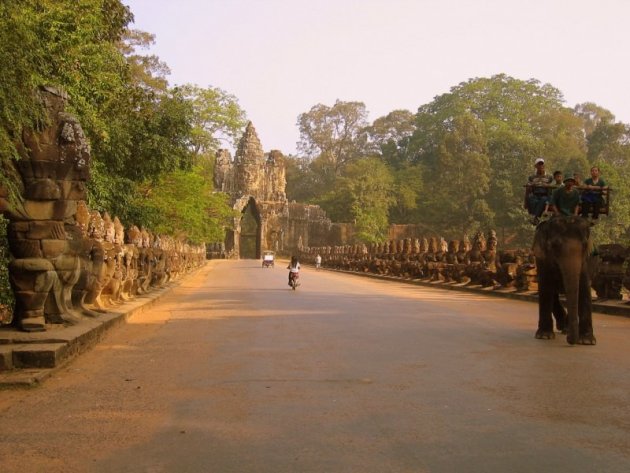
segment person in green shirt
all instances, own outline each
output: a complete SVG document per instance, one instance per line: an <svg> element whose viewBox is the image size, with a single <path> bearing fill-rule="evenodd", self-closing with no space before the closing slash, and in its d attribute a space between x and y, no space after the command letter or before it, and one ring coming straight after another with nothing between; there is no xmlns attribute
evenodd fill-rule
<svg viewBox="0 0 630 473"><path fill-rule="evenodd" d="M576 182L572 173L567 173L564 182L564 186L555 189L552 194L550 204L550 211L558 215L564 215L568 216L573 215L578 215L580 208L580 192L575 188Z"/></svg>
<svg viewBox="0 0 630 473"><path fill-rule="evenodd" d="M595 166L591 168L591 177L585 180L582 189L584 189L582 193L581 202L582 209L581 214L586 219L591 212L593 220L598 219L601 207L604 203L603 194L608 188L604 180L600 176L600 172L599 167Z"/></svg>

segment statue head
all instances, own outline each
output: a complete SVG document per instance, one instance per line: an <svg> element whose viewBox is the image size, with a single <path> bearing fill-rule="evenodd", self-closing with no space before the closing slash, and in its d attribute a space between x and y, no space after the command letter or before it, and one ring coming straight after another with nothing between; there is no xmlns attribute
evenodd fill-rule
<svg viewBox="0 0 630 473"><path fill-rule="evenodd" d="M98 241L102 241L105 233L104 228L104 223L102 218L100 214L97 210L93 210L90 214L90 220L88 228L88 237Z"/></svg>
<svg viewBox="0 0 630 473"><path fill-rule="evenodd" d="M427 238L425 236L421 241L421 252L427 253L425 252L429 251L429 242Z"/></svg>
<svg viewBox="0 0 630 473"><path fill-rule="evenodd" d="M458 252L460 248L460 244L459 240L451 240L449 243L449 247L448 249L449 253L456 253Z"/></svg>
<svg viewBox="0 0 630 473"><path fill-rule="evenodd" d="M84 200L77 201L77 210L75 216L75 224L80 230L82 237L88 237L89 228L90 220L90 212Z"/></svg>
<svg viewBox="0 0 630 473"><path fill-rule="evenodd" d="M418 238L414 238L416 239L413 239L412 252L413 254L417 254L420 253L420 242Z"/></svg>
<svg viewBox="0 0 630 473"><path fill-rule="evenodd" d="M114 223L113 221L115 234L114 235L114 242L117 244L122 245L124 242L124 228L118 217L114 217Z"/></svg>
<svg viewBox="0 0 630 473"><path fill-rule="evenodd" d="M105 212L102 219L103 221L103 226L104 232L103 239L108 242L113 243L115 238L115 229L114 224L111 218L107 212Z"/></svg>
<svg viewBox="0 0 630 473"><path fill-rule="evenodd" d="M446 240L442 237L440 237L439 247L441 252L447 252L448 250L448 244Z"/></svg>
<svg viewBox="0 0 630 473"><path fill-rule="evenodd" d="M433 253L437 252L438 248L438 242L437 237L431 237L429 241L429 252Z"/></svg>
<svg viewBox="0 0 630 473"><path fill-rule="evenodd" d="M142 243L142 237L141 232L137 226L136 225L132 225L127 231L126 240L128 244L133 244L137 247L140 247Z"/></svg>
<svg viewBox="0 0 630 473"><path fill-rule="evenodd" d="M466 252L470 251L472 247L470 240L468 236L469 235L464 235L464 236L461 243L461 249Z"/></svg>
<svg viewBox="0 0 630 473"><path fill-rule="evenodd" d="M141 245L139 245L143 248L150 248L151 244L150 243L150 236L148 231L143 227L141 230Z"/></svg>
<svg viewBox="0 0 630 473"><path fill-rule="evenodd" d="M485 238L482 232L477 232L475 235L473 242L473 248L476 250L482 251L486 249L486 243Z"/></svg>

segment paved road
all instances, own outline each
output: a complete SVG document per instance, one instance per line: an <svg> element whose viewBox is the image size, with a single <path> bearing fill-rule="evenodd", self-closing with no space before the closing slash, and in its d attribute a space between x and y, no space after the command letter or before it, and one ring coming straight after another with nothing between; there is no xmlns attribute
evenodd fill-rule
<svg viewBox="0 0 630 473"><path fill-rule="evenodd" d="M554 341L534 340L537 307L531 303L367 279L305 268L302 275L303 285L294 293L287 287L285 269L261 269L257 261L213 261L166 296L151 313L140 314L33 391L0 391L0 471L7 472L321 472L624 472L630 471L630 319L596 314L595 329L599 344L594 347L570 347L560 338Z"/></svg>

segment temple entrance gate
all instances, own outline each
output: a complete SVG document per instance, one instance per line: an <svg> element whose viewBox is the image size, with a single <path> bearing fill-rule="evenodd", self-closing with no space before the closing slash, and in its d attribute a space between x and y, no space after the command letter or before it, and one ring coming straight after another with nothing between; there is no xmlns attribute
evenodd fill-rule
<svg viewBox="0 0 630 473"><path fill-rule="evenodd" d="M242 213L240 224L239 258L244 259L259 259L261 256L261 220L254 199L250 198Z"/></svg>

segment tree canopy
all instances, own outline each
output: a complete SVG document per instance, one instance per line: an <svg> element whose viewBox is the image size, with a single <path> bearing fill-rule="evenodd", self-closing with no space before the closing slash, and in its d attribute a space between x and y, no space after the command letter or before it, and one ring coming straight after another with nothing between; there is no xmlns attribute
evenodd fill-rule
<svg viewBox="0 0 630 473"><path fill-rule="evenodd" d="M563 95L557 88L534 79L522 80L500 74L492 77L470 79L455 86L429 103L420 106L415 114L402 110L395 110L369 124L364 103L337 101L334 106L317 105L297 119L301 134L300 149L304 154L290 165L287 174L287 195L320 204L335 219L359 222L347 179L367 179L367 175L358 176L349 163L371 163L372 173L384 173L391 184L387 195L389 223L421 223L446 236L460 237L482 228L495 228L503 239L502 244L511 246L528 245L533 232L523 208L524 183L534 171L533 161L541 155L546 160L548 171L578 172L587 177L591 165L600 165L603 177L614 186L612 214L594 230L600 243L628 236L630 221L627 192L623 183L630 174L630 126L615 121L613 113L593 103L579 104L572 108L565 106ZM366 206L361 218L370 223L377 211ZM348 124L352 124L351 132L341 132ZM384 166L374 166L374 157ZM344 157L331 160L330 155Z"/></svg>
<svg viewBox="0 0 630 473"><path fill-rule="evenodd" d="M338 100L330 107L322 104L318 104L298 117L298 126L300 134L298 149L307 156L324 162L327 168L333 169L335 175L339 175L345 166L354 160L364 155L368 149L366 129L367 123L367 112L364 104L360 102L345 102Z"/></svg>

